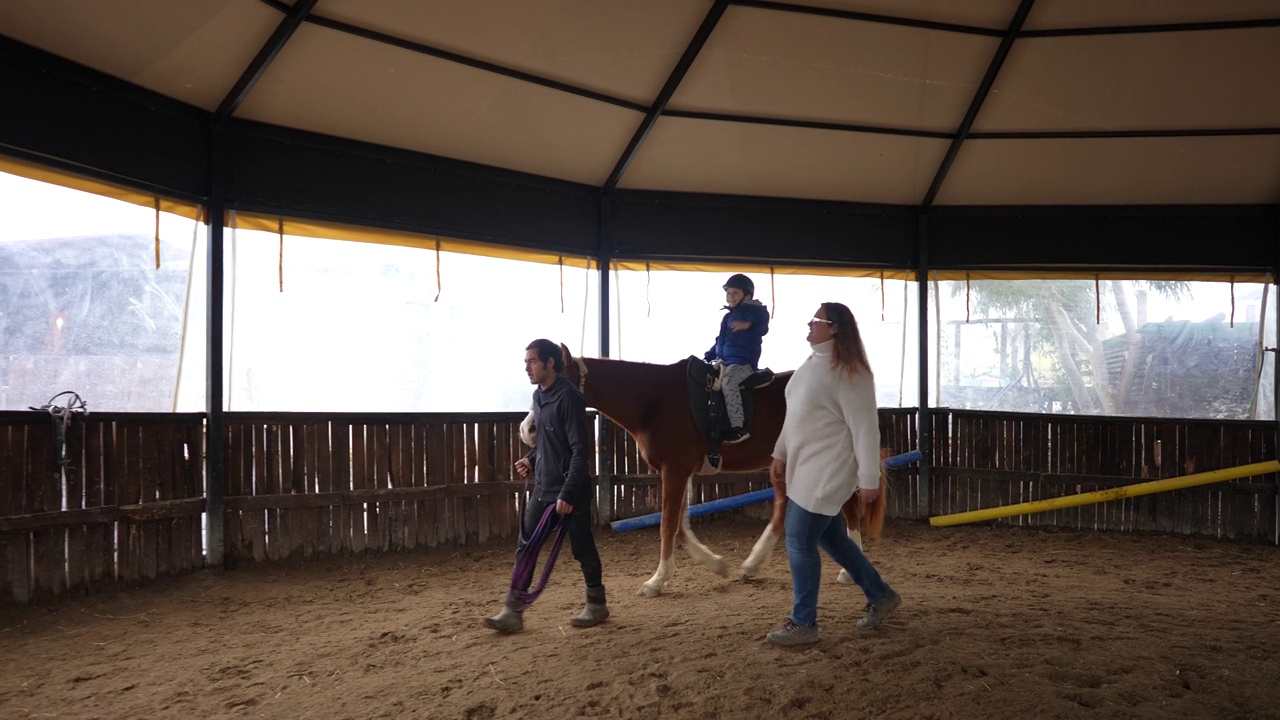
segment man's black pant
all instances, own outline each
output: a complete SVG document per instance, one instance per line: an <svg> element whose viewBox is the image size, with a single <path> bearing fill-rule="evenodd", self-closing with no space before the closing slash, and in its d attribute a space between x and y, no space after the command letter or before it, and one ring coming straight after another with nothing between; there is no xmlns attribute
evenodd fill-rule
<svg viewBox="0 0 1280 720"><path fill-rule="evenodd" d="M590 504L585 502L574 506L574 511L568 516L554 515L557 524L548 531L548 540L561 522L569 522L567 533L573 556L580 564L586 588L599 588L602 584L602 566L594 539L590 517ZM548 507L555 505L555 501L540 501L531 498L528 503L522 521L522 531L516 554L516 564L520 562L527 545L527 539L532 538L543 515ZM532 574L523 580L522 590L527 590L532 583ZM544 544L544 548L549 552L550 548Z"/></svg>

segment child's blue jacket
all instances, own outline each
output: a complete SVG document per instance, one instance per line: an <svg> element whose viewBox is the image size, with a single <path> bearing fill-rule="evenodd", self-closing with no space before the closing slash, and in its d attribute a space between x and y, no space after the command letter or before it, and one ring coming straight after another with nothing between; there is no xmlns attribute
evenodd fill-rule
<svg viewBox="0 0 1280 720"><path fill-rule="evenodd" d="M727 311L722 319L719 334L714 344L703 356L709 362L719 359L726 365L749 365L753 370L757 370L762 348L762 338L768 331L769 316L766 306L753 299L744 301L734 308L725 307ZM738 320L751 322L751 327L735 332L730 327L730 323Z"/></svg>

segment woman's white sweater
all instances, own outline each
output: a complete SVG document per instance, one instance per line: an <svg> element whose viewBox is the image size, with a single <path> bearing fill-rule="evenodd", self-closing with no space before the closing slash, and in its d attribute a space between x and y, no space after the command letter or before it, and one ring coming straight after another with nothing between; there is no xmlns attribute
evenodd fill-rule
<svg viewBox="0 0 1280 720"><path fill-rule="evenodd" d="M813 352L794 373L785 390L786 408L784 423L772 456L786 463L787 498L813 513L834 517L858 487L878 488L880 477L880 441L874 379L870 373L859 373L852 378L844 371L832 366L834 340L812 345Z"/></svg>

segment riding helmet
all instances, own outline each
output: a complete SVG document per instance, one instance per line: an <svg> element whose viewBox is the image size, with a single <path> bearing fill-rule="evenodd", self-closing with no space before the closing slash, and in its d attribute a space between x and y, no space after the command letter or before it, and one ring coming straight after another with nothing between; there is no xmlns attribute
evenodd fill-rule
<svg viewBox="0 0 1280 720"><path fill-rule="evenodd" d="M754 282L744 274L738 273L731 275L722 288L727 291L732 288L739 289L746 295L750 297L754 297Z"/></svg>

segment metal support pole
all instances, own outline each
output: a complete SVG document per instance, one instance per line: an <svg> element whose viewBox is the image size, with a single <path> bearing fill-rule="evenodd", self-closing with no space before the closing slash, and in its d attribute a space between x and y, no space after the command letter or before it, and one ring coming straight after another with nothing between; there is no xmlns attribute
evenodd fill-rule
<svg viewBox="0 0 1280 720"><path fill-rule="evenodd" d="M599 233L598 242L599 302L599 357L608 357L610 325L609 318L610 295L609 272L611 261L611 249L607 229L608 200L602 194L598 204L598 221ZM601 412L598 425L598 465L597 502L600 524L610 523L614 515L613 493L614 457L614 424Z"/></svg>
<svg viewBox="0 0 1280 720"><path fill-rule="evenodd" d="M931 471L933 459L932 430L929 400L929 312L928 216L922 212L918 217L918 263L917 267L918 299L918 361L919 395L917 428L919 449L922 455L917 482L918 510L922 518L933 515L931 485Z"/></svg>
<svg viewBox="0 0 1280 720"><path fill-rule="evenodd" d="M1273 348L1273 411L1276 424L1276 434L1273 440L1273 447L1280 447L1280 348ZM1280 347L1280 282L1273 278L1272 296L1276 298L1277 312L1272 313L1272 321L1276 329L1276 343ZM1280 476L1276 476L1275 482L1278 491L1275 498L1275 527L1273 533L1273 544L1280 545ZM1280 210L1278 210L1276 226L1280 228ZM1266 353L1264 341L1261 352Z"/></svg>
<svg viewBox="0 0 1280 720"><path fill-rule="evenodd" d="M226 211L227 154L225 130L216 125L211 131L210 156L210 187L207 223L207 314L205 466L206 496L206 565L215 567L223 565L225 560L224 516L225 476L225 434L223 386L224 282L224 219Z"/></svg>

